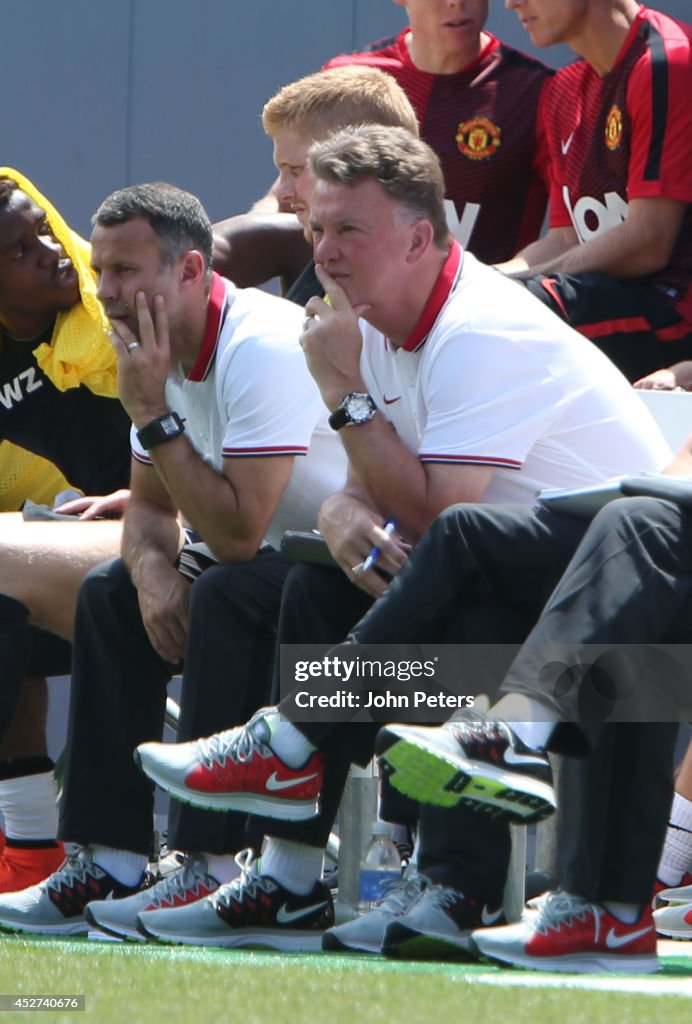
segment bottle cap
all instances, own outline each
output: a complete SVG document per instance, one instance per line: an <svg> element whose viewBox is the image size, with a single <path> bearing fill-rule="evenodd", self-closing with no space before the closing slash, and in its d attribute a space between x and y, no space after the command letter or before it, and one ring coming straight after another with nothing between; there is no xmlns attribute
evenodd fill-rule
<svg viewBox="0 0 692 1024"><path fill-rule="evenodd" d="M393 824L378 819L373 822L371 833L374 836L387 836L391 838L393 831Z"/></svg>

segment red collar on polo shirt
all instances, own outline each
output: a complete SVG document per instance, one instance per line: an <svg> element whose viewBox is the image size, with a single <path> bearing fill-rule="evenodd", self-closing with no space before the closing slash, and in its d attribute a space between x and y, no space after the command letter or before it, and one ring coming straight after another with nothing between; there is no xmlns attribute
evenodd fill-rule
<svg viewBox="0 0 692 1024"><path fill-rule="evenodd" d="M214 358L220 331L227 309L225 281L218 273L213 272L207 310L207 318L204 337L197 360L187 376L188 381L204 381Z"/></svg>
<svg viewBox="0 0 692 1024"><path fill-rule="evenodd" d="M458 242L452 241L449 252L417 323L413 330L402 347L406 351L411 352L415 351L424 344L442 308L456 284L462 261L463 251Z"/></svg>

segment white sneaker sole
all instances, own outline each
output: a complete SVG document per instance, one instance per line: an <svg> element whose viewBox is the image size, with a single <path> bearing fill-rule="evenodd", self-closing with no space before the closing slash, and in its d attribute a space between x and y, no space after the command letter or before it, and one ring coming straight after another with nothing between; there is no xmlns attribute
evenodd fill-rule
<svg viewBox="0 0 692 1024"><path fill-rule="evenodd" d="M208 793L194 790L163 777L156 766L147 762L140 752L136 752L136 761L145 774L163 790L179 801L194 806L219 812L236 811L282 820L295 821L309 820L319 814L319 800L303 801L278 800L269 796L242 792L230 793Z"/></svg>
<svg viewBox="0 0 692 1024"><path fill-rule="evenodd" d="M142 934L164 944L171 944L220 947L225 948L245 948L270 949L286 952L321 952L324 932L302 931L286 931L267 929L243 930L239 933L231 933L227 935L207 936L176 935L150 929L141 923Z"/></svg>
<svg viewBox="0 0 692 1024"><path fill-rule="evenodd" d="M24 922L16 922L5 919L0 921L0 930L6 932L51 935L87 935L89 928L88 924L83 918L78 921L57 923L52 925L44 923L40 924L31 924Z"/></svg>
<svg viewBox="0 0 692 1024"><path fill-rule="evenodd" d="M501 951L484 949L481 943L476 939L476 943L481 955L503 964L532 970L571 973L598 973L607 972L623 974L643 974L654 973L659 970L659 962L656 955L627 955L587 953L555 957L533 957L520 953L505 953Z"/></svg>

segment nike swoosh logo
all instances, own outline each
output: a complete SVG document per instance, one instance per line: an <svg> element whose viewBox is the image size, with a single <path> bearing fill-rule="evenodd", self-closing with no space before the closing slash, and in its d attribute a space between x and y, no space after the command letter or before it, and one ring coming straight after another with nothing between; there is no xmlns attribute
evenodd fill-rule
<svg viewBox="0 0 692 1024"><path fill-rule="evenodd" d="M481 912L481 919L483 926L490 927L497 923L503 916L503 909L501 908L495 911L489 911L486 905L484 905Z"/></svg>
<svg viewBox="0 0 692 1024"><path fill-rule="evenodd" d="M266 782L266 789L269 791L279 791L296 786L304 782L306 782L317 777L317 773L313 773L309 775L288 780L281 780L277 777L277 773L273 772Z"/></svg>
<svg viewBox="0 0 692 1024"><path fill-rule="evenodd" d="M537 764L545 766L546 762L542 756L536 756L520 754L515 753L512 747L507 747L504 754L504 760L507 764L520 765Z"/></svg>
<svg viewBox="0 0 692 1024"><path fill-rule="evenodd" d="M276 919L279 924L288 924L324 907L327 905L327 901L323 901L317 904L301 908L295 911L289 911L284 903L277 912Z"/></svg>
<svg viewBox="0 0 692 1024"><path fill-rule="evenodd" d="M563 156L567 154L568 151L571 146L574 136L574 130L565 141L561 140L561 151Z"/></svg>
<svg viewBox="0 0 692 1024"><path fill-rule="evenodd" d="M615 928L611 928L606 937L606 946L611 949L618 948L636 940L653 931L653 926L648 926L635 932L630 932L619 935L616 933Z"/></svg>
<svg viewBox="0 0 692 1024"><path fill-rule="evenodd" d="M385 405L393 404L401 399L401 395L394 398L388 398L384 395L383 394L383 398Z"/></svg>

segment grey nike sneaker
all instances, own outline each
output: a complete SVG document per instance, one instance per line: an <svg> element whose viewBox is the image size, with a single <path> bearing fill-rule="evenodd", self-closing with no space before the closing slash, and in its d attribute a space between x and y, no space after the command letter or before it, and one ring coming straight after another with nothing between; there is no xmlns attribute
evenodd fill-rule
<svg viewBox="0 0 692 1024"><path fill-rule="evenodd" d="M140 886L130 887L119 884L107 871L95 864L90 847L84 847L65 859L60 868L43 881L18 892L3 894L0 898L0 929L7 931L26 932L55 935L87 935L89 928L85 915L86 906L93 900L112 901L129 896L138 890Z"/></svg>
<svg viewBox="0 0 692 1024"><path fill-rule="evenodd" d="M87 905L84 915L88 923L104 934L130 940L143 941L144 937L137 927L138 913L182 907L208 896L219 888L219 882L208 873L206 858L201 854L189 854L174 872L147 889L139 891L124 899L95 901Z"/></svg>
<svg viewBox="0 0 692 1024"><path fill-rule="evenodd" d="M498 924L506 922L501 907L492 912L478 900L467 897L456 889L436 884L427 886L406 913L390 923L386 930L383 945L383 952L387 957L407 959L472 959L476 957L476 949L471 937L472 931L484 924Z"/></svg>
<svg viewBox="0 0 692 1024"><path fill-rule="evenodd" d="M323 937L322 948L327 951L353 951L381 954L386 929L394 920L403 916L421 894L427 883L427 879L422 875L412 872L409 876L386 884L386 891L371 911L348 922L329 929Z"/></svg>
<svg viewBox="0 0 692 1024"><path fill-rule="evenodd" d="M331 893L321 881L317 881L309 894L303 896L292 893L270 877L261 875L256 867L257 861L250 850L244 850L235 858L242 872L238 878L222 886L214 893L190 905L174 909L158 909L141 912L138 917L138 927L144 936L166 943L219 946L233 948L250 947L267 948L285 951L316 951L321 949L323 933L334 924L334 911Z"/></svg>

